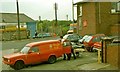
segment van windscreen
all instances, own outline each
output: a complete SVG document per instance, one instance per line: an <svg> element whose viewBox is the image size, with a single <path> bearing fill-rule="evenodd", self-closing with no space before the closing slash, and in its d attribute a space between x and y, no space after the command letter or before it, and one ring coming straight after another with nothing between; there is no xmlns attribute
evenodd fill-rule
<svg viewBox="0 0 120 72"><path fill-rule="evenodd" d="M20 52L24 54L27 54L30 48L31 47L25 46Z"/></svg>

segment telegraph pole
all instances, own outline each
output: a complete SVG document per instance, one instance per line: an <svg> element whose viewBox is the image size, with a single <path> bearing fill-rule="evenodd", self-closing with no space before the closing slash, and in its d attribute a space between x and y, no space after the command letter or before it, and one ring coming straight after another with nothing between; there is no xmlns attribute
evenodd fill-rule
<svg viewBox="0 0 120 72"><path fill-rule="evenodd" d="M41 21L41 16L39 16L39 21Z"/></svg>
<svg viewBox="0 0 120 72"><path fill-rule="evenodd" d="M17 8L17 14L18 26L18 40L22 39L21 38L20 33L20 26L19 13L19 7L18 0L16 0Z"/></svg>
<svg viewBox="0 0 120 72"><path fill-rule="evenodd" d="M55 30L57 34L57 12L58 6L56 2L55 5Z"/></svg>
<svg viewBox="0 0 120 72"><path fill-rule="evenodd" d="M66 15L66 18L68 22L68 15Z"/></svg>

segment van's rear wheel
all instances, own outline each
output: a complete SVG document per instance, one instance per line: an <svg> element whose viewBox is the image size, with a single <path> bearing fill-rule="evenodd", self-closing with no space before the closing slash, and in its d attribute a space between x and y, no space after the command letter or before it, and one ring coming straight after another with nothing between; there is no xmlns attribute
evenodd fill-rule
<svg viewBox="0 0 120 72"><path fill-rule="evenodd" d="M24 66L24 62L22 61L17 61L14 65L14 69L17 70L22 69Z"/></svg>
<svg viewBox="0 0 120 72"><path fill-rule="evenodd" d="M54 56L50 56L48 60L48 63L52 64L56 62L56 57Z"/></svg>

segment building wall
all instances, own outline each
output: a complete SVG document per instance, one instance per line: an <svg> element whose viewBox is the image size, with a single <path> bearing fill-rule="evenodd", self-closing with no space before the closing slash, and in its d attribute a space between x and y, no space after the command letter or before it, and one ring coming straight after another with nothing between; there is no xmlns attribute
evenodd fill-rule
<svg viewBox="0 0 120 72"><path fill-rule="evenodd" d="M91 34L95 34L96 32L96 24L95 11L95 3L93 2L89 3L84 3L82 6L82 29L79 31L80 35ZM88 21L87 22L87 26L85 28L83 25L84 20Z"/></svg>
<svg viewBox="0 0 120 72"><path fill-rule="evenodd" d="M109 26L111 27L110 30L110 34L113 35L118 35L116 36L120 35L120 24L116 24Z"/></svg>
<svg viewBox="0 0 120 72"><path fill-rule="evenodd" d="M118 44L111 44L107 45L107 63L108 63L119 68L120 70L120 45Z"/></svg>
<svg viewBox="0 0 120 72"><path fill-rule="evenodd" d="M97 20L97 30L98 28L97 33L103 33L107 35L111 35L110 32L111 34L110 30L111 32L110 28L111 30L111 25L117 24L119 22L118 19L118 14L113 14L111 13L111 9L112 7L111 2L99 2L101 3L97 3L96 7L99 8L95 10L98 10L95 12L97 12L96 16L98 17Z"/></svg>
<svg viewBox="0 0 120 72"><path fill-rule="evenodd" d="M119 20L120 14L115 14L111 13L111 10L112 6L111 2L86 2L88 3L83 3L81 4L83 8L82 9L82 23L83 25L83 21L86 20L87 20L87 26L85 27L84 28L82 24L82 29L79 31L80 35L91 34L102 33L106 35L114 35L114 34L111 29L114 29L110 26L117 24L119 24L120 22L120 18ZM116 32L120 32L118 31L116 30ZM79 14L78 12L77 16ZM79 20L78 21L79 23Z"/></svg>
<svg viewBox="0 0 120 72"><path fill-rule="evenodd" d="M1 38L0 38L0 42L1 40L15 40L18 39L18 28L17 28L17 23L0 23L0 33L1 33L0 36ZM26 26L25 23L20 23L20 38L23 39L27 38L27 34L26 34L26 27L25 26ZM4 26L2 27L2 26ZM3 28L4 27L4 28Z"/></svg>

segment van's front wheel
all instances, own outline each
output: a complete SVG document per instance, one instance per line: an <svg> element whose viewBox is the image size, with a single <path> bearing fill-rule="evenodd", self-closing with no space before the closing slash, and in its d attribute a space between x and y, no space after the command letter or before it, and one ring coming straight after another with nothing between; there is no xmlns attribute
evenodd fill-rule
<svg viewBox="0 0 120 72"><path fill-rule="evenodd" d="M24 62L22 61L17 61L14 66L15 71L16 70L19 70L23 68L24 66Z"/></svg>
<svg viewBox="0 0 120 72"><path fill-rule="evenodd" d="M50 56L48 60L48 63L52 64L56 62L56 57L54 56Z"/></svg>

